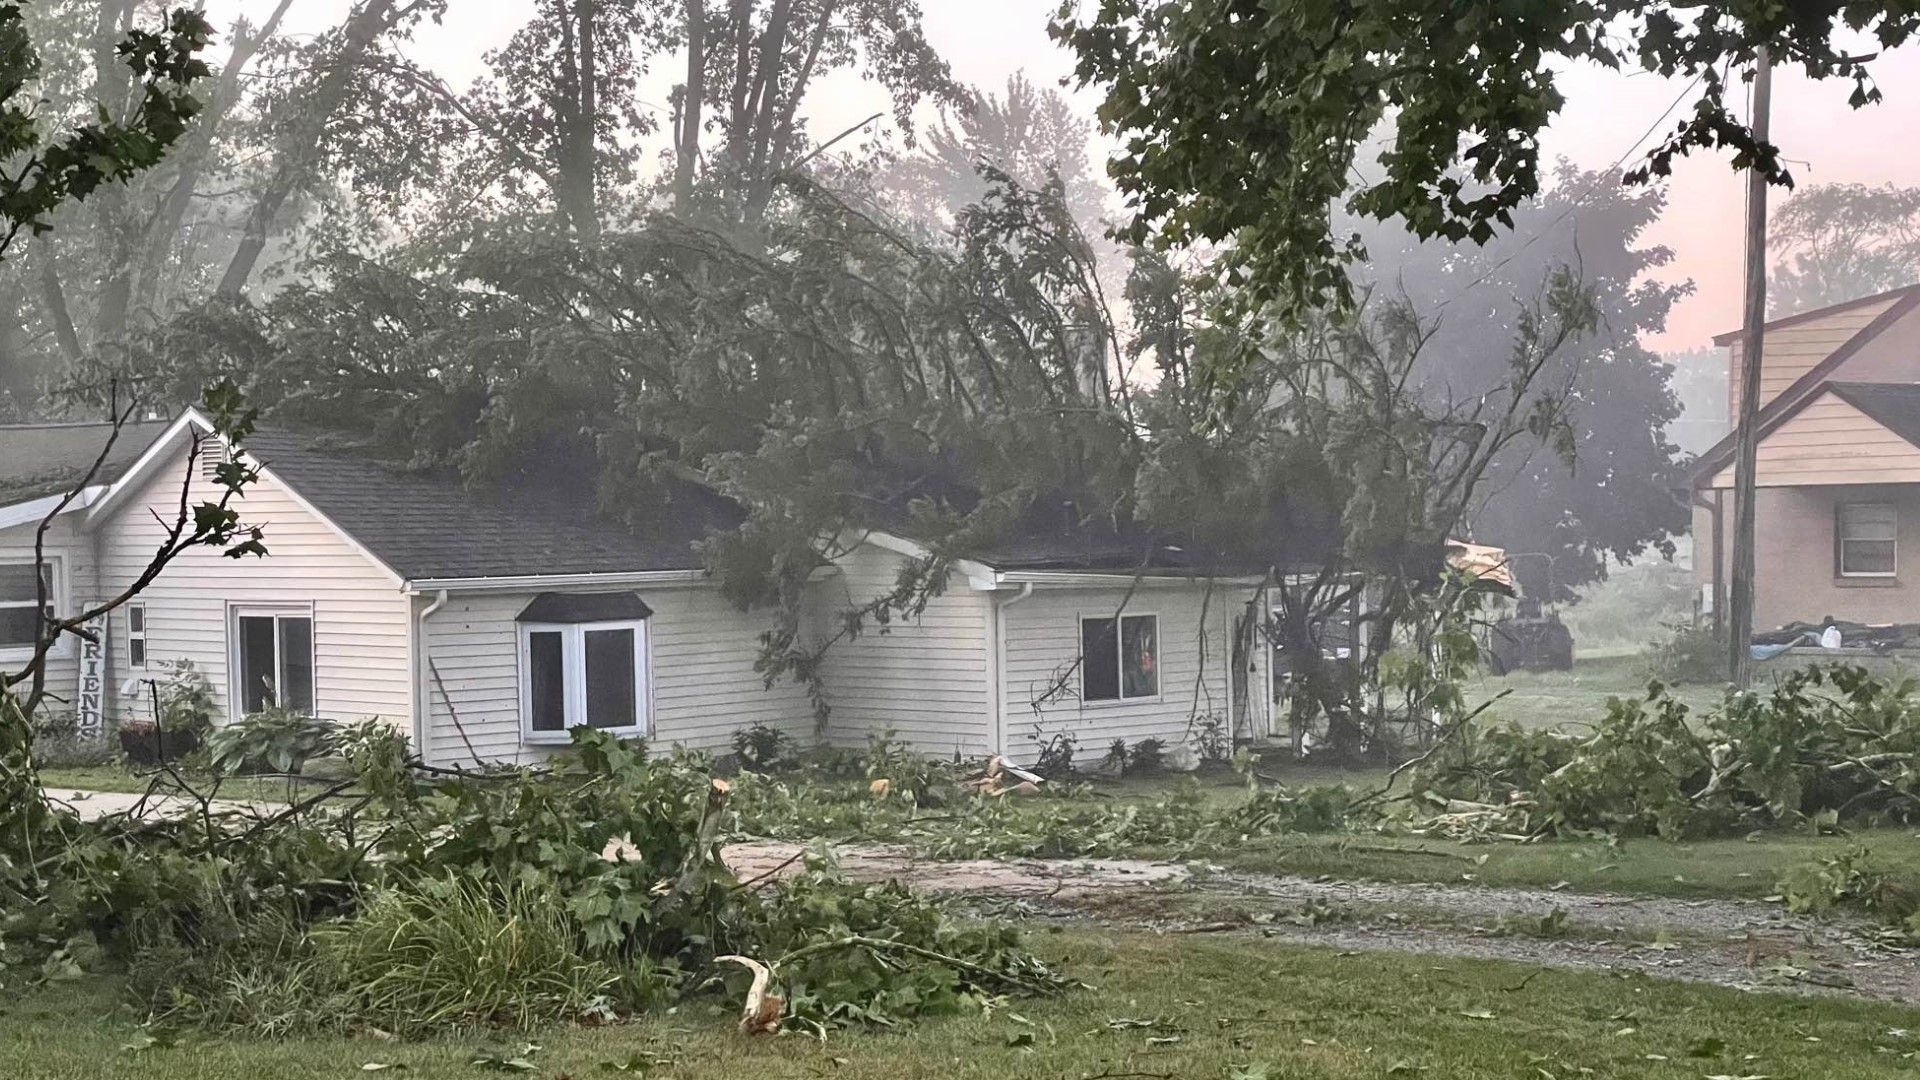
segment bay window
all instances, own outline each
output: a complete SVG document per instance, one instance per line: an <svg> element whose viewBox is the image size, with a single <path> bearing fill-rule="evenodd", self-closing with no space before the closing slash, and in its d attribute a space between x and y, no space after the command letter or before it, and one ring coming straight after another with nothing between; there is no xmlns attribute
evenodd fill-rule
<svg viewBox="0 0 1920 1080"><path fill-rule="evenodd" d="M530 743L569 742L572 727L589 727L624 736L643 734L650 729L648 691L648 620L652 611L633 594L542 594L521 613L518 622L523 740Z"/></svg>

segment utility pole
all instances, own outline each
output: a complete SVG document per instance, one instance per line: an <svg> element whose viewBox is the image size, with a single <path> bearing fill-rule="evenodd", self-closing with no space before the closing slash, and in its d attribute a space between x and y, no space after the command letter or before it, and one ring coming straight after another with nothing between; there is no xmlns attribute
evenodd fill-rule
<svg viewBox="0 0 1920 1080"><path fill-rule="evenodd" d="M1736 414L1735 519L1728 610L1729 679L1736 688L1745 689L1751 684L1751 641L1754 591L1756 417L1759 407L1766 301L1767 176L1756 166L1747 169L1744 311L1740 391ZM1770 53L1764 44L1756 50L1750 128L1757 144L1768 141L1771 74Z"/></svg>

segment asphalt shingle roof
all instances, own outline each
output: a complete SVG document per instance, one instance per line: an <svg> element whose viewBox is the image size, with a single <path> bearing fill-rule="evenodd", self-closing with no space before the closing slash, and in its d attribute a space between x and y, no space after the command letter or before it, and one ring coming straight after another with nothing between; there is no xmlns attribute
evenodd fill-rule
<svg viewBox="0 0 1920 1080"><path fill-rule="evenodd" d="M470 489L451 473L409 470L332 436L265 427L246 440L247 452L406 580L698 569L704 565L694 545L711 533L734 527L744 518L738 505L690 482L665 483L641 527L630 529L598 513L589 492L515 487L492 490Z"/></svg>
<svg viewBox="0 0 1920 1080"><path fill-rule="evenodd" d="M108 441L114 426L108 422L0 425L0 507L65 493L82 481ZM103 485L117 479L168 426L167 422L142 422L126 424L93 483Z"/></svg>

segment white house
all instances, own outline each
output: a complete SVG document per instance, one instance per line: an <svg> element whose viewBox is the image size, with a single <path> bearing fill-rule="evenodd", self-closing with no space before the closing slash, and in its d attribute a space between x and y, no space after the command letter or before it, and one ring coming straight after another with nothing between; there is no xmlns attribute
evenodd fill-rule
<svg viewBox="0 0 1920 1080"><path fill-rule="evenodd" d="M1037 742L1065 730L1091 751L1115 739L1188 743L1204 722L1264 736L1269 718L1262 651L1234 660L1235 625L1253 608L1255 582L1200 579L1174 566L1139 572L1140 547L1090 545L1082 536L1035 537L957 564L945 589L918 617L832 644L821 677L830 718L822 732L806 688L786 679L769 685L755 666L769 613L737 610L705 571L695 543L741 520L738 507L694 484L668 491L648 525L629 530L554 492L474 492L452 477L400 469L328 435L264 428L244 445L262 477L236 504L244 523L264 528L268 557L233 559L209 549L189 550L106 623L103 655L70 638L47 663L54 708L95 705L77 698L82 679L105 690L98 709L105 722L143 710L138 687L167 661L186 659L209 678L224 719L242 716L272 699L334 719L382 718L403 728L428 762L533 761L580 723L696 748L725 749L736 731L757 723L781 729L800 742L857 743L886 728L930 754L1030 756ZM46 571L54 606L65 613L124 589L145 565L180 504L214 496L209 457L188 477L189 445L209 425L191 411L173 424L128 428L107 465L48 528ZM0 426L0 664L23 660L33 639L33 533L105 443L108 425ZM874 532L815 577L807 615L820 635L844 612L892 589L904 562L924 552L904 538Z"/></svg>

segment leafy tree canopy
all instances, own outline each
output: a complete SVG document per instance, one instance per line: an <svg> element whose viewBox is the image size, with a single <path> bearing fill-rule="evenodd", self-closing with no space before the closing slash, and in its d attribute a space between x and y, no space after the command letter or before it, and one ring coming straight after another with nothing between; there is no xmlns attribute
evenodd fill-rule
<svg viewBox="0 0 1920 1080"><path fill-rule="evenodd" d="M188 93L188 85L210 73L198 54L211 37L211 28L197 12L182 9L172 14L162 31L131 30L111 51L139 83L137 101L124 115L115 116L102 103L94 117L48 137L37 128L32 101L22 100L22 92L38 74L40 62L19 3L0 3L0 258L23 230L34 236L51 229L49 218L60 206L87 198L105 183L122 182L157 164L168 147L185 133L187 122L200 110L200 102Z"/></svg>
<svg viewBox="0 0 1920 1080"><path fill-rule="evenodd" d="M1920 189L1854 184L1827 184L1808 186L1793 194L1772 217L1770 239L1777 261L1767 294L1772 315L1778 318L1879 293L1920 281Z"/></svg>
<svg viewBox="0 0 1920 1080"><path fill-rule="evenodd" d="M1855 107L1880 100L1867 67L1875 54L1853 54L1832 41L1842 27L1864 32L1884 50L1905 43L1920 26L1920 11L1905 3L1628 2L1624 0L1532 0L1501 4L1408 0L1352 5L1224 0L1107 0L1099 5L1063 4L1052 23L1053 36L1077 54L1077 79L1105 89L1100 121L1126 148L1108 169L1133 214L1127 238L1178 246L1231 243L1224 270L1252 304L1278 303L1291 315L1353 294L1343 267L1365 250L1357 237L1336 237L1331 216L1355 176L1358 153L1382 120L1394 131L1377 173L1345 201L1359 217L1402 220L1416 235L1485 243L1543 188L1539 135L1564 104L1555 68L1576 60L1691 79L1699 87L1692 106L1628 178L1666 175L1674 158L1697 148L1731 147L1736 168L1756 167L1777 183L1791 183L1776 147L1759 141L1731 109L1727 71L1749 69L1759 46L1813 78L1850 80Z"/></svg>

